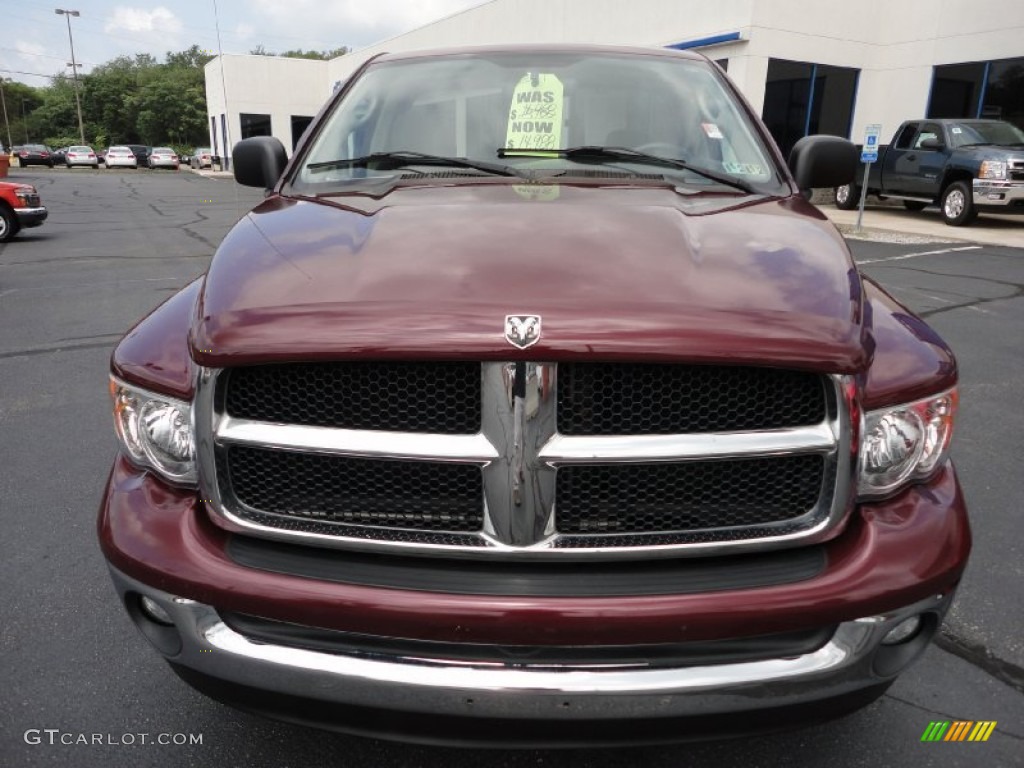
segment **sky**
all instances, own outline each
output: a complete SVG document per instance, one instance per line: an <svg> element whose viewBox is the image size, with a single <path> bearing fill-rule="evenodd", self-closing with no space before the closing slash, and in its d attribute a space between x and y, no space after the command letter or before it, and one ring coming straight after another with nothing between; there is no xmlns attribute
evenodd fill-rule
<svg viewBox="0 0 1024 768"><path fill-rule="evenodd" d="M66 17L54 13L56 8L79 10L80 16L71 18L75 57L80 73L87 73L94 67L122 54L151 53L162 63L167 52L184 50L195 44L215 54L218 48L214 17L214 0L157 0L150 3L112 0L0 0L0 76L36 86L48 85L50 76L62 71L70 72L71 58ZM259 45L274 53L299 48L321 50L347 46L355 50L480 4L488 0L216 0L223 53L248 53Z"/></svg>

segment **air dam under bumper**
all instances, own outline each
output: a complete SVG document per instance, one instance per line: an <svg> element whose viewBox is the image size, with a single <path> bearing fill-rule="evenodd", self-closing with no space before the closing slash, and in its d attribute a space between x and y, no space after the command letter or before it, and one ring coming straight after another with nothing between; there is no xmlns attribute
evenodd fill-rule
<svg viewBox="0 0 1024 768"><path fill-rule="evenodd" d="M952 593L934 597L892 612L842 623L821 649L795 657L681 668L537 667L521 664L470 664L442 659L336 654L250 641L227 626L213 607L150 588L111 568L115 585L127 605L143 596L158 603L172 619L181 643L168 658L186 680L211 694L243 708L267 709L251 692L263 692L285 704L301 700L322 713L333 705L423 716L435 720L449 717L505 720L587 722L614 720L667 720L748 713L763 709L785 711L807 705L812 720L819 705L838 705L838 711L851 710L876 696L923 650L951 603ZM924 616L921 636L901 646L882 646L881 639L895 626L911 616ZM311 720L285 706L271 713L287 719ZM748 724L754 729L767 725L767 721ZM732 731L744 729L742 723L734 721ZM440 733L428 740L448 741ZM345 731L346 722L332 724ZM354 730L381 731L355 726ZM314 724L332 725L328 719Z"/></svg>

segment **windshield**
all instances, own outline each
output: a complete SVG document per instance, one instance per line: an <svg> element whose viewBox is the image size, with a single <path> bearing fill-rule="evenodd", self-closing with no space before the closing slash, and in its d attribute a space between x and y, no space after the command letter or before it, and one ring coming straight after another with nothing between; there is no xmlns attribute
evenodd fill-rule
<svg viewBox="0 0 1024 768"><path fill-rule="evenodd" d="M440 172L446 158L470 161L450 164L461 175L501 174L503 169L532 178L557 177L601 165L602 172L617 171L625 175L656 174L696 187L736 193L737 189L696 172L701 168L741 182L737 187L775 194L784 191L770 157L746 117L711 65L704 62L667 56L618 53L482 52L418 58L372 65L334 108L291 178L292 190L306 194L329 193L353 184L399 177L403 174ZM564 152L581 147L616 147L639 151L633 154ZM653 164L639 153L685 162L696 170Z"/></svg>
<svg viewBox="0 0 1024 768"><path fill-rule="evenodd" d="M1006 146L1024 144L1024 131L1011 124L1004 122L981 122L967 123L954 123L950 129L952 142L954 147L976 144L989 144Z"/></svg>

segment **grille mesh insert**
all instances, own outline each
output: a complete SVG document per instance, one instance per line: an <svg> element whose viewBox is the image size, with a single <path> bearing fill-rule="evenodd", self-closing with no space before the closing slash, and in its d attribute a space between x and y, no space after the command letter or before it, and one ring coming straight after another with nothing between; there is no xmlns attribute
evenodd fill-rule
<svg viewBox="0 0 1024 768"><path fill-rule="evenodd" d="M470 434L478 432L481 424L481 375L479 363L443 362L333 362L267 365L233 369L227 375L226 410L232 417L300 425L369 430Z"/></svg>
<svg viewBox="0 0 1024 768"><path fill-rule="evenodd" d="M812 511L821 493L826 461L819 454L781 457L641 465L568 466L558 470L556 485L556 528L564 534L636 534L756 526L787 521Z"/></svg>
<svg viewBox="0 0 1024 768"><path fill-rule="evenodd" d="M772 429L810 425L822 422L826 415L825 391L820 375L802 372L746 367L693 366L662 364L563 363L558 366L558 431L567 435L665 434Z"/></svg>
<svg viewBox="0 0 1024 768"><path fill-rule="evenodd" d="M425 531L466 532L479 531L482 526L483 495L481 471L476 465L363 459L264 449L245 446L230 446L220 469L228 473L233 493L240 502L256 510L295 520Z"/></svg>

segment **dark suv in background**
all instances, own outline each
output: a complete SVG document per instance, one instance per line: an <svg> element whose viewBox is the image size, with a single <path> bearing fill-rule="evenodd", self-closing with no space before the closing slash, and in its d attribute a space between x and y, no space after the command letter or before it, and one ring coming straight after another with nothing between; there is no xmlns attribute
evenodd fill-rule
<svg viewBox="0 0 1024 768"><path fill-rule="evenodd" d="M136 158L138 168L149 167L149 157L153 148L150 146L129 144L128 146L132 151Z"/></svg>

